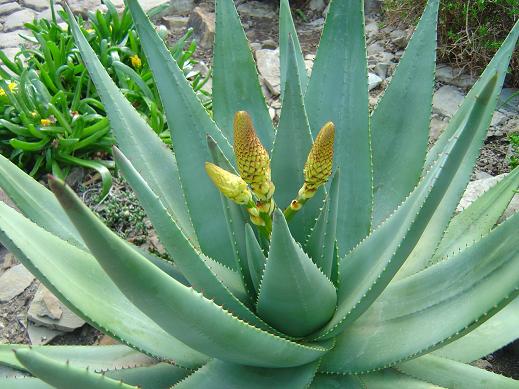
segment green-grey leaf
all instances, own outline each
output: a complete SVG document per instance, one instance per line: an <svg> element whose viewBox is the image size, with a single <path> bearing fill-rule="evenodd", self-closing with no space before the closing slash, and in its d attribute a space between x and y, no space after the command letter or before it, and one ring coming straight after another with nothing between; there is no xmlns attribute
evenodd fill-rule
<svg viewBox="0 0 519 389"><path fill-rule="evenodd" d="M371 117L371 138L372 144L374 199L373 214L373 224L377 225L391 214L391 213L412 190L419 180L427 150L432 99L434 81L437 15L439 0L429 0L423 15L395 72L390 83L376 107Z"/></svg>
<svg viewBox="0 0 519 389"><path fill-rule="evenodd" d="M362 242L349 254L341 259L338 295L338 308L334 317L317 335L322 338L331 336L343 330L350 323L359 317L383 291L416 246L420 244L431 217L442 203L451 188L452 181L463 167L463 163L467 152L471 151L472 142L477 133L474 129L478 129L482 118L482 109L488 103L495 89L496 76L492 82L485 88L464 125L454 136L449 146L418 186L397 210L384 223Z"/></svg>
<svg viewBox="0 0 519 389"><path fill-rule="evenodd" d="M196 291L181 284L152 265L137 253L118 240L116 235L100 222L87 207L83 205L72 190L59 181L51 181L52 189L91 251L106 272L124 294L137 306L166 331L197 350L222 360L242 364L265 367L291 367L309 363L319 358L329 350L331 343L321 345L296 343L256 328L240 320Z"/></svg>
<svg viewBox="0 0 519 389"><path fill-rule="evenodd" d="M191 367L199 366L206 360L205 356L191 349L167 334L129 301L106 275L91 255L59 239L37 226L3 203L0 203L0 240L38 279L68 307L89 323L115 338L149 355L168 360L172 360L182 366ZM138 254L122 240L118 238L120 243L128 250ZM100 290L104 291L103 295L98 294ZM150 266L160 270L147 261Z"/></svg>
<svg viewBox="0 0 519 389"><path fill-rule="evenodd" d="M10 377L4 378L0 377L0 387L7 389L56 389L51 386L36 378L28 377L18 377L14 378Z"/></svg>
<svg viewBox="0 0 519 389"><path fill-rule="evenodd" d="M117 163L123 174L135 191L152 222L162 242L177 264L179 268L196 290L203 292L204 296L211 299L243 320L261 328L269 327L249 310L240 300L247 302L248 298L240 275L229 269L209 259L195 249L178 228L158 199L125 157L115 148L114 153Z"/></svg>
<svg viewBox="0 0 519 389"><path fill-rule="evenodd" d="M281 83L281 99L284 103L285 82L291 74L291 68L288 64L290 53L289 45L292 39L295 49L295 57L298 75L302 93L303 95L305 94L308 82L308 76L303 54L294 24L290 7L289 0L281 0L279 8L279 37L280 59L280 67L281 75L280 79Z"/></svg>
<svg viewBox="0 0 519 389"><path fill-rule="evenodd" d="M321 368L326 371L346 373L360 372L387 367L434 350L445 344L456 340L480 325L497 313L519 294L519 248L517 244L516 233L519 227L519 213L497 227L481 240L455 256L438 263L414 275L390 285L386 290L362 317L350 325L346 331L338 337L336 346L323 360Z"/></svg>
<svg viewBox="0 0 519 389"><path fill-rule="evenodd" d="M26 217L49 232L79 248L86 250L84 243L81 237L73 225L68 218L53 194L46 188L4 157L0 155L0 186ZM153 263L167 273L181 282L185 283L185 279L178 272L171 262L168 262L152 254L147 251L128 243L129 246L143 254Z"/></svg>
<svg viewBox="0 0 519 389"><path fill-rule="evenodd" d="M0 345L0 364L7 365L21 370L25 370L23 365L18 361L12 350L26 349L31 348L40 354L46 356L55 360L64 362L68 361L78 367L88 367L94 371L99 371L149 366L155 364L155 360L133 349L123 345L97 346L44 346L32 345L34 346L6 344L8 345Z"/></svg>
<svg viewBox="0 0 519 389"><path fill-rule="evenodd" d="M376 372L362 375L343 375L321 374L317 374L310 388L313 389L341 389L345 388L352 389L431 389L439 389L440 387L408 376L391 369L387 369L380 372Z"/></svg>
<svg viewBox="0 0 519 389"><path fill-rule="evenodd" d="M137 0L127 0L127 5L131 12L163 103L170 131L183 190L201 250L207 255L234 269L235 267L233 247L227 233L225 218L218 191L207 176L204 167L205 162L211 159L207 144L206 137L207 133L215 140L228 158L232 158L232 148L228 141L209 116L158 34ZM139 172L143 175L149 172Z"/></svg>
<svg viewBox="0 0 519 389"><path fill-rule="evenodd" d="M465 209L452 219L430 263L431 264L438 262L445 256L462 249L477 240L483 235L489 232L496 224L515 194L519 184L519 168L515 168L512 172L477 199Z"/></svg>
<svg viewBox="0 0 519 389"><path fill-rule="evenodd" d="M269 369L245 366L227 363L216 360L212 360L183 381L173 387L176 389L188 389L192 388L203 389L262 389L267 388L300 389L308 387L312 380L317 369L317 362L297 367L287 368Z"/></svg>
<svg viewBox="0 0 519 389"><path fill-rule="evenodd" d="M369 134L368 93L367 70L364 33L364 23L363 6L361 1L344 1L332 0L306 94L305 101L311 129L314 137L326 122L331 121L335 124L335 145L334 164L342 170L339 209L337 223L337 236L339 252L342 257L370 232L372 206L372 175Z"/></svg>
<svg viewBox="0 0 519 389"><path fill-rule="evenodd" d="M24 366L28 370L35 376L47 383L58 389L89 389L93 388L106 389L138 389L138 387L128 385L116 380L109 378L104 375L92 372L85 368L80 368L73 366L66 362L59 362L30 349L20 349L15 352L17 358Z"/></svg>
<svg viewBox="0 0 519 389"><path fill-rule="evenodd" d="M266 262L266 258L256 237L254 233L250 224L246 224L245 229L246 253L247 251L248 268L250 272L250 276L254 287L256 292L259 292L261 281L265 266Z"/></svg>
<svg viewBox="0 0 519 389"><path fill-rule="evenodd" d="M333 178L325 204L306 244L307 253L326 276L331 280L332 270L336 257L334 254L336 238L336 226L339 197L339 179L340 181L339 171L337 171Z"/></svg>
<svg viewBox="0 0 519 389"><path fill-rule="evenodd" d="M474 330L461 338L435 351L434 354L443 357L464 362L471 362L489 354L503 347L519 338L519 298L516 298L504 308L490 319Z"/></svg>
<svg viewBox="0 0 519 389"><path fill-rule="evenodd" d="M289 36L287 66L288 71L282 110L271 157L272 177L276 187L274 195L277 204L283 208L287 207L296 196L304 181L303 169L313 142L304 104L297 65L295 47L293 39ZM307 236L317 217L324 198L322 188L291 220L290 227L292 234L296 240L303 242Z"/></svg>
<svg viewBox="0 0 519 389"><path fill-rule="evenodd" d="M177 222L190 238L196 240L181 186L175 157L125 97L109 76L77 24L72 12L68 9L71 30L77 46L81 53L83 61L89 72L108 114L112 131L121 150L131 157L132 162L138 171L145 176L150 187L157 193Z"/></svg>
<svg viewBox="0 0 519 389"><path fill-rule="evenodd" d="M396 369L406 374L419 379L449 388L470 389L486 389L490 388L509 389L515 389L519 388L519 381L488 371L473 366L432 355L425 355L397 366Z"/></svg>
<svg viewBox="0 0 519 389"><path fill-rule="evenodd" d="M251 51L237 12L233 0L216 0L216 32L214 52L213 81L213 108L215 120L229 140L233 140L233 122L234 114L239 111L247 111L251 116L259 138L266 149L270 151L274 135L273 125L259 84L258 75Z"/></svg>
<svg viewBox="0 0 519 389"><path fill-rule="evenodd" d="M220 193L222 204L226 218L227 226L231 241L234 247L235 257L242 279L242 284L245 283L245 287L250 293L254 289L250 276L249 265L247 258L244 229L249 219L248 215L244 207L235 203ZM208 144L212 157L213 163L227 171L237 174L234 168L222 152L214 140L208 135Z"/></svg>
<svg viewBox="0 0 519 389"><path fill-rule="evenodd" d="M126 383L132 385L136 385L140 389L169 389L173 385L177 383L193 372L177 366L165 363L160 363L149 367L141 367L128 369L109 371L105 375L116 380L121 380Z"/></svg>
<svg viewBox="0 0 519 389"><path fill-rule="evenodd" d="M270 249L258 295L257 310L261 317L276 328L287 334L297 337L303 337L315 331L325 324L331 317L335 309L337 298L335 287L304 252L300 246L291 235L287 224L282 212L276 208L273 219L273 226Z"/></svg>

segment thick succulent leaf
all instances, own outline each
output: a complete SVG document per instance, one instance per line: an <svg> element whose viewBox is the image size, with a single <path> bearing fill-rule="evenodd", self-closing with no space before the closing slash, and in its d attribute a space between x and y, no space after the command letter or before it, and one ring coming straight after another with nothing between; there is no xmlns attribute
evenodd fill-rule
<svg viewBox="0 0 519 389"><path fill-rule="evenodd" d="M193 372L173 365L164 363L160 363L153 366L119 370L106 372L106 376L116 380L121 380L126 383L132 385L136 385L140 389L169 389L173 385L180 381Z"/></svg>
<svg viewBox="0 0 519 389"><path fill-rule="evenodd" d="M93 254L106 272L125 295L166 331L197 350L225 361L263 367L292 367L312 362L327 352L332 344L318 345L296 343L256 328L240 320L191 288L186 287L153 266L141 256L116 239L116 235L100 222L87 207L83 205L71 189L57 181L51 181L52 188L64 208Z"/></svg>
<svg viewBox="0 0 519 389"><path fill-rule="evenodd" d="M311 383L317 369L318 363L314 362L306 365L290 368L277 368L269 369L244 366L222 362L217 360L212 360L183 381L172 387L175 389L189 388L206 389L240 389L244 388L251 389L277 388L290 389L302 389L307 387Z"/></svg>
<svg viewBox="0 0 519 389"><path fill-rule="evenodd" d="M191 239L196 240L192 224L190 220L181 185L175 157L125 97L109 76L77 24L75 19L70 10L68 10L71 30L74 36L75 42L81 53L83 61L101 98L109 118L112 131L121 150L131 157L131 161L139 172L145 176L148 184L161 199L169 211L184 231Z"/></svg>
<svg viewBox="0 0 519 389"><path fill-rule="evenodd" d="M453 257L445 260L401 281L392 284L386 290L361 318L349 326L347 330L337 338L337 345L323 360L321 368L326 371L349 373L380 369L436 349L463 336L489 319L519 294L519 248L517 244L517 232L519 228L519 214L507 220L475 244Z"/></svg>
<svg viewBox="0 0 519 389"><path fill-rule="evenodd" d="M225 218L218 191L207 176L204 167L205 162L211 159L206 140L207 133L215 140L229 159L232 155L232 148L228 141L209 116L163 42L137 0L126 0L127 5L132 15L161 97L169 126L181 181L190 214L201 249L207 255L234 269L235 267L233 248L227 232ZM139 172L143 175L149 172Z"/></svg>
<svg viewBox="0 0 519 389"><path fill-rule="evenodd" d="M410 376L448 388L471 389L486 389L490 388L511 389L515 389L519 388L519 381L490 372L470 365L431 355L425 355L397 366L396 369Z"/></svg>
<svg viewBox="0 0 519 389"><path fill-rule="evenodd" d="M75 367L66 362L59 362L41 354L34 350L30 349L20 349L15 352L17 358L31 374L39 378L57 389L90 389L94 387L101 389L138 389L138 386L131 386L110 378L104 375L93 372L88 369Z"/></svg>
<svg viewBox="0 0 519 389"><path fill-rule="evenodd" d="M273 217L273 228L269 253L260 287L257 305L258 314L277 329L292 336L301 337L309 334L321 327L329 320L335 309L337 298L335 287L304 252L300 246L291 235L287 224L282 212L277 208Z"/></svg>
<svg viewBox="0 0 519 389"><path fill-rule="evenodd" d="M259 83L256 67L248 42L233 1L229 0L216 0L216 31L213 62L213 107L214 117L217 123L229 140L233 140L233 122L234 114L239 111L247 111L252 117L258 136L265 147L270 150L274 136L273 125Z"/></svg>
<svg viewBox="0 0 519 389"><path fill-rule="evenodd" d="M235 254L235 258L240 275L242 279L242 284L251 296L254 288L250 275L249 264L247 258L244 228L249 221L249 217L244 207L235 203L220 193L222 204L226 218L227 226L231 241L233 245ZM207 141L211 154L213 163L227 171L237 174L234 168L225 156L214 140L209 135Z"/></svg>
<svg viewBox="0 0 519 389"><path fill-rule="evenodd" d="M419 180L427 150L434 79L436 52L436 26L439 0L429 0L423 15L389 84L371 117L371 133L373 168L374 202L373 209L373 224L377 225L390 215L393 211L412 190Z"/></svg>
<svg viewBox="0 0 519 389"><path fill-rule="evenodd" d="M0 377L0 388L11 389L56 389L51 386L36 378L28 377L22 377L16 378L10 377L4 378Z"/></svg>
<svg viewBox="0 0 519 389"><path fill-rule="evenodd" d="M157 363L155 360L133 349L123 345L99 346L33 346L8 344L6 345L0 345L0 364L7 365L20 370L25 370L24 366L18 360L12 351L31 348L40 354L55 360L64 362L68 361L78 367L88 367L94 371L100 371L149 366Z"/></svg>
<svg viewBox="0 0 519 389"><path fill-rule="evenodd" d="M330 279L332 274L333 266L336 259L335 253L336 231L336 226L338 209L339 195L339 170L334 175L325 204L306 244L306 250L308 254L325 275Z"/></svg>
<svg viewBox="0 0 519 389"><path fill-rule="evenodd" d="M442 260L443 257L462 249L471 244L482 236L490 231L496 224L515 194L519 184L519 168L516 168L504 178L452 219L433 257L430 262L432 264Z"/></svg>
<svg viewBox="0 0 519 389"><path fill-rule="evenodd" d="M23 214L29 219L52 234L66 241L79 248L86 250L85 246L79 234L66 215L59 203L51 192L41 184L20 169L10 161L4 157L0 155L0 186ZM167 273L181 282L186 283L184 278L171 263L150 253L147 251L128 243L129 246L143 254L153 263Z"/></svg>
<svg viewBox="0 0 519 389"><path fill-rule="evenodd" d="M345 388L352 389L428 389L439 389L440 387L408 376L391 369L387 369L380 372L376 372L362 375L354 375L356 376L347 375L317 374L310 388L313 389L341 389Z"/></svg>
<svg viewBox="0 0 519 389"><path fill-rule="evenodd" d="M304 104L296 58L295 45L293 39L289 36L287 66L287 78L285 86L285 92L279 125L276 134L271 158L272 178L276 186L274 197L278 205L283 208L287 207L296 196L304 181L303 169L313 142ZM291 220L290 227L293 236L300 242L304 241L317 217L324 197L322 188Z"/></svg>
<svg viewBox="0 0 519 389"><path fill-rule="evenodd" d="M463 169L466 153L470 152L476 132L470 130L478 129L481 121L485 119L481 108L487 105L495 89L496 76L482 93L463 127L455 134L449 147L403 204L372 234L358 245L352 252L343 258L340 263L340 276L338 295L339 305L334 318L321 332L321 337L336 334L361 315L382 292L409 256L423 240L423 234L430 225L430 218L442 204L451 189L451 183Z"/></svg>
<svg viewBox="0 0 519 389"><path fill-rule="evenodd" d="M433 352L433 354L443 357L464 362L471 362L489 354L503 347L519 338L519 298L516 298L504 308L490 319L474 330L461 338Z"/></svg>
<svg viewBox="0 0 519 389"><path fill-rule="evenodd" d="M254 287L256 292L259 292L260 285L266 262L266 259L264 254L251 226L248 223L245 227L245 236L247 256L248 264L248 268L250 272L250 276Z"/></svg>
<svg viewBox="0 0 519 389"><path fill-rule="evenodd" d="M291 66L288 65L289 59L291 55L289 47L291 39L292 40L295 48L295 58L300 86L303 95L305 94L308 82L308 76L303 54L297 34L292 16L289 0L281 0L279 10L279 38L281 82L281 99L284 103L285 85L286 81L291 75Z"/></svg>
<svg viewBox="0 0 519 389"><path fill-rule="evenodd" d="M341 196L337 222L337 237L340 256L344 255L369 233L370 229L372 208L372 172L369 133L368 90L364 27L363 5L361 1L335 1L331 2L305 99L306 106L312 133L316 136L321 126L331 120L335 125L335 166L341 168L342 174L340 189Z"/></svg>
<svg viewBox="0 0 519 389"><path fill-rule="evenodd" d="M449 140L466 119L466 117L470 112L475 102L474 98L480 94L497 72L499 78L496 85L501 85L506 74L511 55L514 51L519 34L519 20L515 25L478 80L471 89L456 113L450 121L447 127L436 142L427 155L426 162L426 167L433 163L449 142Z"/></svg>
<svg viewBox="0 0 519 389"><path fill-rule="evenodd" d="M497 96L500 92L509 60L519 33L519 24L517 24L479 81L472 89L465 99L457 114L451 120L449 126L437 143L439 149L434 148L429 152L428 159L433 158L445 147L445 140L443 136L451 137L453 133L459 129L479 104L478 110L482 120L469 131L477 131L470 147L467 151L464 160L459 169L442 201L435 212L431 217L419 243L411 254L405 264L397 275L396 279L403 278L424 268L429 262L456 208L473 171L473 167L479 155L479 151L486 137L488 127L496 106ZM488 103L481 106L479 96L485 94L491 84L495 84Z"/></svg>
<svg viewBox="0 0 519 389"><path fill-rule="evenodd" d="M194 248L175 223L157 197L146 184L143 179L124 156L115 148L114 153L117 163L123 174L134 190L152 222L164 247L172 256L178 267L194 288L203 293L205 297L211 299L240 318L254 325L266 328L266 324L261 322L239 299L247 301L248 297L239 274L210 260Z"/></svg>
<svg viewBox="0 0 519 389"><path fill-rule="evenodd" d="M90 254L69 244L42 229L5 204L0 202L0 240L37 278L69 308L85 320L100 330L138 350L161 359L173 360L181 366L192 367L200 366L206 359L203 355L189 348L165 332L127 299L105 273ZM118 237L117 242L128 250L141 256ZM146 260L147 264L160 272L160 270ZM103 291L102 296L98 291Z"/></svg>

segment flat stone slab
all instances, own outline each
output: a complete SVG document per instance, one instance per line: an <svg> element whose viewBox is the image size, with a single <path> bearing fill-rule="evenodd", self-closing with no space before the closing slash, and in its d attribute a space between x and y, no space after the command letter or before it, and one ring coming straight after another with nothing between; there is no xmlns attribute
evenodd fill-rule
<svg viewBox="0 0 519 389"><path fill-rule="evenodd" d="M55 338L60 335L64 334L64 332L59 330L52 329L34 324L33 322L29 321L28 324L27 331L32 345L43 345L47 344Z"/></svg>
<svg viewBox="0 0 519 389"><path fill-rule="evenodd" d="M44 326L48 328L68 332L70 332L84 325L85 321L81 319L56 298L45 286L40 285L32 301L28 311L28 319L37 325Z"/></svg>
<svg viewBox="0 0 519 389"><path fill-rule="evenodd" d="M452 117L457 110L459 106L462 102L464 98L464 94L454 87L449 85L445 85L438 89L435 93L433 97L433 112L439 113L443 115L448 117Z"/></svg>
<svg viewBox="0 0 519 389"><path fill-rule="evenodd" d="M24 24L31 22L34 20L36 14L32 10L26 9L21 10L13 13L5 20L4 25L4 31L7 32L24 28Z"/></svg>
<svg viewBox="0 0 519 389"><path fill-rule="evenodd" d="M265 85L272 94L274 96L278 96L280 93L280 68L279 49L274 50L268 49L262 49L255 52L258 71L261 76L263 77Z"/></svg>
<svg viewBox="0 0 519 389"><path fill-rule="evenodd" d="M35 278L23 265L19 264L9 269L4 273L0 277L0 302L3 303L7 302L11 300L20 294L31 285Z"/></svg>

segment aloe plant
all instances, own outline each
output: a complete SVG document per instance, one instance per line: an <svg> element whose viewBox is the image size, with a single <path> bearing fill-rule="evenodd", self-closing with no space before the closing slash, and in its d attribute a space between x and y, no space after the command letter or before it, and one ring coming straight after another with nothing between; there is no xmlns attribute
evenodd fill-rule
<svg viewBox="0 0 519 389"><path fill-rule="evenodd" d="M431 150L427 144L434 76L438 0L430 0L388 88L373 113L369 115L362 1L332 1L311 78L307 76L287 0L280 0L280 38L283 90L281 119L275 132L268 114L249 47L232 0L217 0L214 70L214 121L210 118L136 0L126 0L161 95L173 142L173 154L128 102L102 67L77 25L72 26L78 48L105 105L118 146L113 156L141 202L173 262L167 262L140 250L109 231L60 179L50 178L52 193L4 158L0 158L0 184L23 214L0 204L0 239L32 273L80 317L123 344L105 347L0 345L0 363L26 376L0 380L0 387L19 388L287 388L432 388L518 388L518 382L467 364L519 338L519 248L517 241L519 214L498 222L519 184L518 168L459 214L454 215L485 137L519 32L517 24Z"/></svg>

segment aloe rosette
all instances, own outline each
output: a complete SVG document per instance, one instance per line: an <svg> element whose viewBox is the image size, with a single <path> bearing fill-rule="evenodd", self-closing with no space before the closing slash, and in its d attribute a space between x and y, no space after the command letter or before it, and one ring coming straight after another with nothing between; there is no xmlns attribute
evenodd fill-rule
<svg viewBox="0 0 519 389"><path fill-rule="evenodd" d="M0 203L0 239L34 275L69 307L96 328L122 342L115 346L48 346L0 345L0 362L8 376L0 379L1 388L266 388L518 388L518 382L468 364L519 338L519 215L499 220L519 186L518 168L461 212L455 213L483 143L519 32L516 25L433 147L428 150L428 134L434 79L438 0L430 0L411 40L379 104L369 114L363 2L332 0L311 77L307 74L287 0L280 1L280 51L283 105L279 125L274 129L260 87L253 58L232 0L217 0L212 119L206 112L136 0L126 0L163 100L175 152L171 152L127 101L108 76L76 24L71 25L81 54L106 108L118 147L113 151L118 167L141 201L172 261L162 260L126 242L104 226L65 184L51 177L48 190L1 156L0 183L22 213Z"/></svg>

